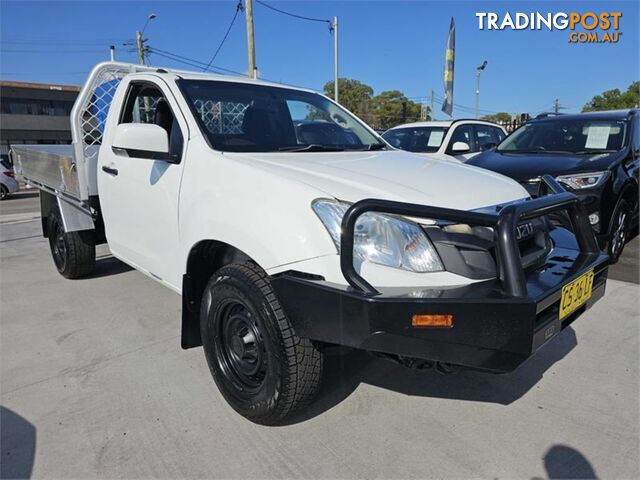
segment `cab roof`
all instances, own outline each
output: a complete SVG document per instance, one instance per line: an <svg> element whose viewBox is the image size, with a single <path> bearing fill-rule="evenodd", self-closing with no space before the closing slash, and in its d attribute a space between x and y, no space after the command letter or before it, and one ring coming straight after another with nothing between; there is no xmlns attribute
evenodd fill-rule
<svg viewBox="0 0 640 480"><path fill-rule="evenodd" d="M210 73L202 73L189 71L185 71L158 67L155 71L156 74L165 75L178 79L191 80L202 80L249 84L292 89L312 93L319 93L309 88L290 85L269 81L258 79L253 79L245 76Z"/></svg>

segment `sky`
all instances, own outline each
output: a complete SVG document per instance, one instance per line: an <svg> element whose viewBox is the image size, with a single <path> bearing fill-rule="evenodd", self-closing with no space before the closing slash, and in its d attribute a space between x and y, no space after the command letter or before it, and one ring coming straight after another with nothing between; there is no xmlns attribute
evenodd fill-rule
<svg viewBox="0 0 640 480"><path fill-rule="evenodd" d="M567 112L578 111L595 95L614 87L623 90L640 77L640 4L637 0L615 1L455 1L297 1L261 0L270 5L298 15L322 19L339 16L340 76L356 79L373 87L376 94L386 90L399 90L419 103L434 91L437 98L444 97L443 77L444 53L451 16L456 20L456 45L454 93L454 118L474 116L476 67L487 59L488 65L481 75L480 114L504 111L511 113L550 111L556 97ZM0 79L80 85L93 65L109 58L109 45L116 45L116 60L136 62L136 55L131 45L136 31L142 28L150 12L158 16L148 24L145 34L150 47L207 63L220 43L234 15L238 0L129 2L121 1L36 2L0 0ZM333 39L326 23L301 20L277 13L254 1L256 62L261 78L320 90L333 76ZM569 44L569 31L479 30L475 12L512 12L622 12L618 44ZM239 14L213 65L240 72L247 72L247 49L245 17ZM152 53L148 60L152 65L194 69Z"/></svg>

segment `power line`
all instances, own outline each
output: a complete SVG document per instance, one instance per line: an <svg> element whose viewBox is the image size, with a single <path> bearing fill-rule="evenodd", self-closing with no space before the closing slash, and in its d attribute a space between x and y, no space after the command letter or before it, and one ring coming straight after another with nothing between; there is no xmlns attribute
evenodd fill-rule
<svg viewBox="0 0 640 480"><path fill-rule="evenodd" d="M149 46L148 48L150 53L166 58L170 60L200 69L206 64L204 62L177 54ZM208 69L211 70L220 70L216 73L224 74L225 72L244 77L250 77L245 73L217 66L213 66ZM285 85L297 88L301 88L318 92L323 90L310 87L291 84L288 83ZM265 81L282 84L284 82L269 79L267 78L261 78Z"/></svg>
<svg viewBox="0 0 640 480"><path fill-rule="evenodd" d="M119 41L115 42L77 42L73 43L53 42L24 42L6 41L2 41L2 45L14 45L20 47L24 46L27 47L50 47L54 46L69 47L75 47L84 46L88 47L107 46L113 43L119 43Z"/></svg>
<svg viewBox="0 0 640 480"><path fill-rule="evenodd" d="M184 64L200 70L206 67L208 71L212 71L219 74L230 73L241 76L246 76L245 74L232 70L216 66L211 66L207 67L205 62L193 59L169 52L164 51L150 46L148 49L149 53L171 60L175 62Z"/></svg>
<svg viewBox="0 0 640 480"><path fill-rule="evenodd" d="M243 9L242 0L239 0L236 8L235 13L230 24L229 25L223 38L210 60L206 66L203 70L203 72L208 70L211 65L217 56L225 42L231 30L238 15Z"/></svg>
<svg viewBox="0 0 640 480"><path fill-rule="evenodd" d="M330 31L332 27L332 23L330 20L303 16L285 11L272 6L260 0L254 0L260 4L267 8L282 14L295 18L308 21L328 23Z"/></svg>
<svg viewBox="0 0 640 480"><path fill-rule="evenodd" d="M60 54L69 53L73 54L82 53L103 53L107 51L103 49L93 49L71 50L42 50L20 49L1 49L0 52L3 53L21 53L44 54Z"/></svg>
<svg viewBox="0 0 640 480"><path fill-rule="evenodd" d="M36 41L30 39L29 41L9 40L2 40L1 44L14 45L39 46L101 46L119 43L126 39L114 39L99 41L94 40L89 42L87 42L80 40L76 42L61 42L53 40L51 42L44 39Z"/></svg>
<svg viewBox="0 0 640 480"><path fill-rule="evenodd" d="M452 105L459 110L465 113L475 113L475 108L455 103ZM494 114L500 112L483 109L479 109L480 112L487 114ZM439 102L443 102L444 98L434 94L434 99ZM417 96L415 97L406 97L412 99L430 99L430 97L426 96L421 97Z"/></svg>
<svg viewBox="0 0 640 480"><path fill-rule="evenodd" d="M164 50L160 49L156 47L149 46L148 48L150 52L165 58L174 57L169 59L187 64L199 69L205 68L208 70L218 70L222 72L232 73L236 75L247 76L246 74L233 70L222 67L216 66L191 58L178 54Z"/></svg>

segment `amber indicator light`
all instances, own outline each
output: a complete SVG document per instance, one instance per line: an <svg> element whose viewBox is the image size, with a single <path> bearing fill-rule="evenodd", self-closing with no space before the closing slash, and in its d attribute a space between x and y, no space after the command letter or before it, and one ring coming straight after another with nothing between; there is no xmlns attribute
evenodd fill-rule
<svg viewBox="0 0 640 480"><path fill-rule="evenodd" d="M432 315L412 315L412 327L421 327L444 328L453 328L453 315L439 314Z"/></svg>

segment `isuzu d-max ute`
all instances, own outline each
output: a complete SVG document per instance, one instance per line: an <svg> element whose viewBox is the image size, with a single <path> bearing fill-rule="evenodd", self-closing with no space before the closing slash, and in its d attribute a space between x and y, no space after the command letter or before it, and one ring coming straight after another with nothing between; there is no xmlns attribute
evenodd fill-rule
<svg viewBox="0 0 640 480"><path fill-rule="evenodd" d="M111 62L94 67L71 112L72 146L15 146L12 152L17 175L40 190L43 235L48 238L56 268L66 279L89 275L95 266L95 245L106 242L114 256L182 295L182 347L203 346L210 370L223 396L235 410L256 423L277 424L313 398L321 380L324 346L331 344L367 350L410 366L449 368L453 365L495 372L511 372L604 295L608 258L599 250L581 203L549 177L544 177L548 194L532 200L520 184L496 173L448 161L441 161L394 149L356 117L326 97L310 91L249 79L166 70ZM570 217L571 229L551 225L545 216L562 210Z"/></svg>

